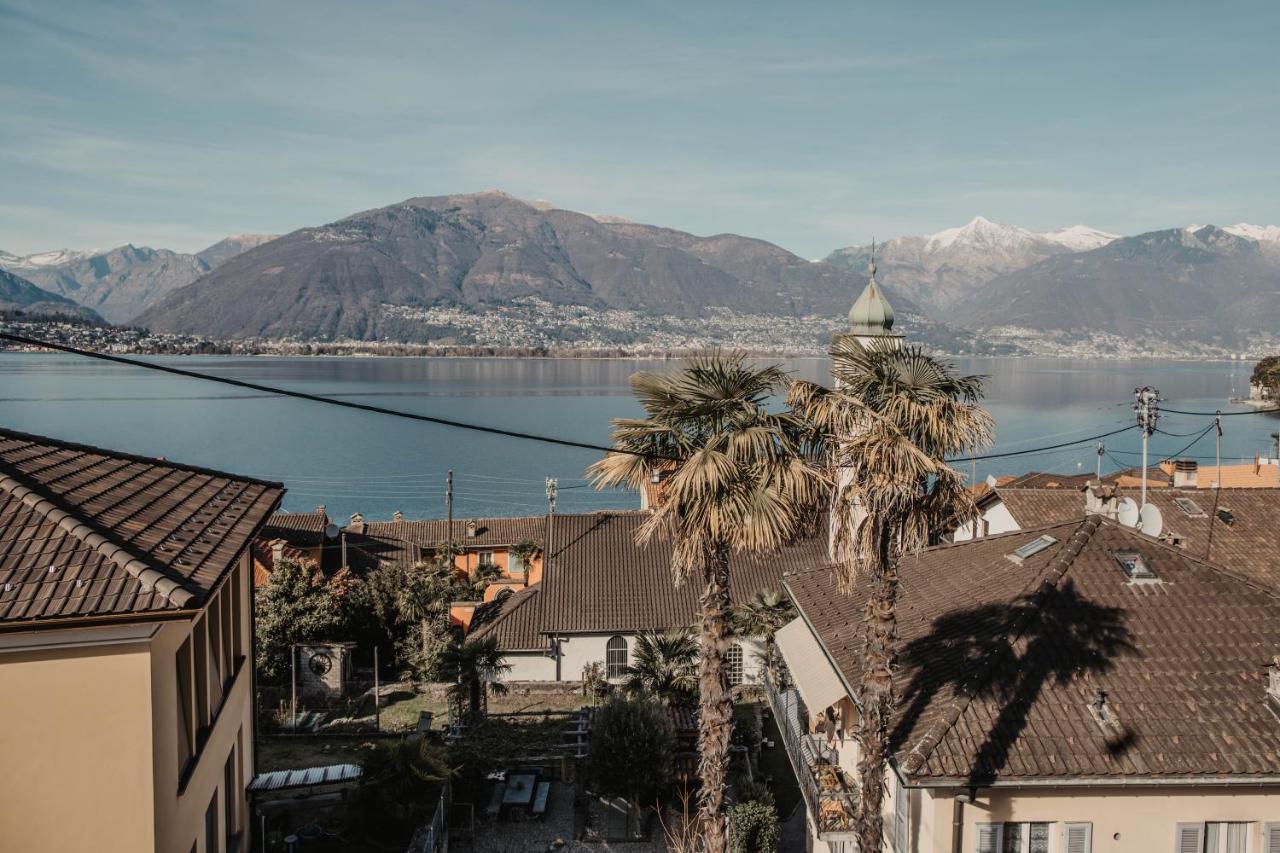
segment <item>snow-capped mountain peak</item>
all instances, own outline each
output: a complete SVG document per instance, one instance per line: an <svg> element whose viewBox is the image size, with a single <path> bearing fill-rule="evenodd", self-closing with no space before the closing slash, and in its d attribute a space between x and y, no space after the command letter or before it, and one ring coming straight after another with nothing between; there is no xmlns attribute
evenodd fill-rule
<svg viewBox="0 0 1280 853"><path fill-rule="evenodd" d="M1074 251L1088 251L1108 244L1119 238L1119 236L1081 224L1078 224L1046 232L1039 232L1040 237Z"/></svg>
<svg viewBox="0 0 1280 853"><path fill-rule="evenodd" d="M940 231L928 237L926 243L926 251L937 251L957 246L1016 247L1035 240L1035 235L1031 232L1015 226L996 223L979 215L963 226Z"/></svg>
<svg viewBox="0 0 1280 853"><path fill-rule="evenodd" d="M1280 242L1280 226L1274 225L1254 225L1246 223L1240 223L1230 226L1225 226L1222 230L1234 235L1262 242Z"/></svg>
<svg viewBox="0 0 1280 853"><path fill-rule="evenodd" d="M5 253L5 257L0 259L7 265L16 267L33 268L55 266L68 263L101 254L101 250L78 251L66 249L61 249L17 257Z"/></svg>

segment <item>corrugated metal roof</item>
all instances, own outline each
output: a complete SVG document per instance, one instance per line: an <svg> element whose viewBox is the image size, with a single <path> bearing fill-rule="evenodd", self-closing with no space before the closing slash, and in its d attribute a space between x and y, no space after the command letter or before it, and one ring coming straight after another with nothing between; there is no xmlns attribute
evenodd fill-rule
<svg viewBox="0 0 1280 853"><path fill-rule="evenodd" d="M255 793L259 792L278 791L355 781L362 776L361 766L354 764L337 764L316 767L268 772L259 774L252 780L247 790Z"/></svg>

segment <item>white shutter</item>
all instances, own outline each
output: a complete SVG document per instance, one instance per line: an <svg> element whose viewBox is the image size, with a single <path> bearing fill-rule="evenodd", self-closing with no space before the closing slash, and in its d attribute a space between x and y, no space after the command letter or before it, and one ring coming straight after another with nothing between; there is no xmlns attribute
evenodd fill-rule
<svg viewBox="0 0 1280 853"><path fill-rule="evenodd" d="M1064 840L1063 849L1064 853L1091 853L1091 833L1092 827L1091 823L1078 823L1065 823L1064 828Z"/></svg>
<svg viewBox="0 0 1280 853"><path fill-rule="evenodd" d="M1276 823L1269 823L1264 825L1263 830L1263 853L1280 853L1280 824Z"/></svg>
<svg viewBox="0 0 1280 853"><path fill-rule="evenodd" d="M1177 829L1175 853L1204 853L1204 824L1200 823L1193 824L1178 824Z"/></svg>
<svg viewBox="0 0 1280 853"><path fill-rule="evenodd" d="M895 775L895 809L894 832L894 843L893 847L894 853L907 853L908 845L909 797L909 791L903 786L901 780Z"/></svg>
<svg viewBox="0 0 1280 853"><path fill-rule="evenodd" d="M980 824L976 825L977 833L977 840L976 853L1000 853L1001 830L1002 824Z"/></svg>

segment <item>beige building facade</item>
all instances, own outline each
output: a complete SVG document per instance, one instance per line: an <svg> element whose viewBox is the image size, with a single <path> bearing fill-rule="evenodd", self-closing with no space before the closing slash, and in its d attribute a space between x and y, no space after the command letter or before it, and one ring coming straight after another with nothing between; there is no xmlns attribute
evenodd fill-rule
<svg viewBox="0 0 1280 853"><path fill-rule="evenodd" d="M280 486L0 430L0 595L0 850L63 853L68 851L224 853L249 849L251 828L245 790L254 773L252 586L251 537L281 499Z"/></svg>

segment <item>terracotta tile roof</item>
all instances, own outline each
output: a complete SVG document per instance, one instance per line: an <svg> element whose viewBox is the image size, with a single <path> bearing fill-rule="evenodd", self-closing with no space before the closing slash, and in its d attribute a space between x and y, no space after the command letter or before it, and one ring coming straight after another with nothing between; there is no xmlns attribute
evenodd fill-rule
<svg viewBox="0 0 1280 853"><path fill-rule="evenodd" d="M177 610L197 606L228 570L282 498L283 488L276 484L150 458L118 453L0 429L0 596L0 624L114 614Z"/></svg>
<svg viewBox="0 0 1280 853"><path fill-rule="evenodd" d="M899 630L902 654L895 682L901 705L891 733L895 761L911 778L984 784L999 781L1215 776L1280 776L1280 721L1265 702L1266 665L1280 649L1280 599L1249 579L1094 515L1090 519L931 549L903 562ZM850 684L860 679L862 597L840 595L828 571L818 570L787 576L788 590ZM1157 583L1130 584L1114 556L1119 549L1136 551L1161 578ZM1006 555L1045 533L1058 542L1016 566ZM1102 689L1106 695L1106 725L1089 709Z"/></svg>
<svg viewBox="0 0 1280 853"><path fill-rule="evenodd" d="M1074 475L1067 475L1039 472L1029 472L1025 474L1009 478L1004 482L998 481L997 486L1001 488L1057 489L1082 489L1092 479L1091 475L1080 474Z"/></svg>
<svg viewBox="0 0 1280 853"><path fill-rule="evenodd" d="M556 516L549 566L544 572L541 608L542 631L560 633L582 633L663 629L690 625L697 617L697 579L690 579L677 588L672 581L669 544L656 542L642 547L635 542L636 531L649 514L634 512ZM732 578L731 595L735 603L744 601L760 588L780 589L783 571L799 571L825 561L826 540L812 539L770 555L754 556L734 555L731 559Z"/></svg>
<svg viewBox="0 0 1280 853"><path fill-rule="evenodd" d="M448 529L448 521L443 519L388 521L367 521L363 523L364 533L373 537L411 542L423 547L436 547L451 540L469 548L515 545L527 540L542 540L546 533L546 517L542 516L492 518L454 519L452 533ZM468 524L476 524L476 534L473 538L466 535ZM360 524L348 526L347 531L359 530Z"/></svg>
<svg viewBox="0 0 1280 853"><path fill-rule="evenodd" d="M487 603L477 607L472 617L470 637L480 639L496 636L499 648L505 651L543 651L550 645L541 630L540 585L535 585Z"/></svg>
<svg viewBox="0 0 1280 853"><path fill-rule="evenodd" d="M1199 466L1197 473L1197 485L1200 490L1215 488L1219 479L1222 488L1253 488L1272 489L1280 487L1280 475L1276 464L1265 464L1245 463L1236 465L1210 466Z"/></svg>
<svg viewBox="0 0 1280 853"><path fill-rule="evenodd" d="M264 540L280 539L295 547L311 548L320 547L323 543L325 527L329 524L329 519L323 508L306 512L275 512L263 527L259 535Z"/></svg>
<svg viewBox="0 0 1280 853"><path fill-rule="evenodd" d="M1031 488L997 487L991 498L984 499L983 503L993 500L1002 501L1020 527L1025 528L1041 526L1057 522L1082 519L1085 514L1086 497L1084 493L1075 489Z"/></svg>

